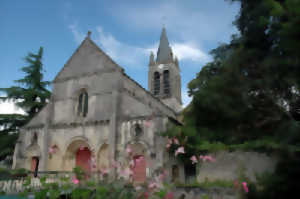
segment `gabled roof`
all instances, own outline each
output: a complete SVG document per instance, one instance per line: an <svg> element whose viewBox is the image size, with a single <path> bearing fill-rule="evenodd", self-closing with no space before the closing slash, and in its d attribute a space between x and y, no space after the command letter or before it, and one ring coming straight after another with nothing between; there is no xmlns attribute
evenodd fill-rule
<svg viewBox="0 0 300 199"><path fill-rule="evenodd" d="M64 66L57 75L53 81L54 82L55 82L63 78L67 75L71 75L68 73L73 73L77 70L79 73L86 72L89 70L93 72L100 69L94 64L90 64L90 66L86 66L84 63L81 67L80 65L81 68L78 67L74 70L72 62L79 56L83 53L84 50L89 50L89 54L85 55L92 57L91 53L96 53L101 56L104 57L105 61L112 63L108 65L107 64L103 64L100 66L110 67L117 70L121 71L125 70L117 64L103 51L91 40L89 34L82 42L69 59Z"/></svg>

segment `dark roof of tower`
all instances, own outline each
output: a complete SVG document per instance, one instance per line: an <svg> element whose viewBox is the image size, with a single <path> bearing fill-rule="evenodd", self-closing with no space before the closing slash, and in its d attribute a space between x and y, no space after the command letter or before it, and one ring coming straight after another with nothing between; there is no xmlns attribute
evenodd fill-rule
<svg viewBox="0 0 300 199"><path fill-rule="evenodd" d="M168 39L166 34L166 30L164 26L160 37L160 42L159 47L157 53L157 57L156 62L159 63L168 63L172 61L172 51L169 45Z"/></svg>

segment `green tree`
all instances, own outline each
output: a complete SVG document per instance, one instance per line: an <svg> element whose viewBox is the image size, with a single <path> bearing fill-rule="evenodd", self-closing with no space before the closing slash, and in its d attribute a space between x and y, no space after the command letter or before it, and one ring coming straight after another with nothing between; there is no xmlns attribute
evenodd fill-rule
<svg viewBox="0 0 300 199"><path fill-rule="evenodd" d="M214 58L212 62L203 67L194 80L189 83L189 93L193 98L192 102L184 112L184 127L170 130L167 135L176 134L183 139L187 136L186 150L188 155L197 152L205 152L217 149L251 149L275 152L281 156L274 174L261 180L262 191L254 192L255 188L251 187L248 198L282 198L300 189L298 181L300 172L299 166L300 138L300 94L299 90L300 84L300 38L300 0L230 0L239 2L241 6L239 14L234 22L240 33L233 36L230 44L223 44L211 52Z"/></svg>
<svg viewBox="0 0 300 199"><path fill-rule="evenodd" d="M228 44L223 44L211 52L214 60L206 65L189 84L189 91L193 99L188 111L185 112L185 119L188 123L192 122L197 131L195 135L201 143L195 142L196 138L192 138L193 142L192 146L196 148L204 141L224 143L233 147L245 144L259 148L276 148L285 147L290 144L294 146L300 146L291 137L298 136L299 126L296 116L299 109L299 56L299 43L300 29L298 25L300 17L300 3L296 0L281 1L271 0L239 0L241 7L240 12L235 22L240 34L232 36L232 41Z"/></svg>
<svg viewBox="0 0 300 199"><path fill-rule="evenodd" d="M0 133L0 160L4 159L8 156L12 155L20 127L24 125L40 111L45 105L50 97L50 92L46 87L51 83L43 80L43 66L42 61L43 49L41 46L37 54L30 53L25 57L25 61L28 65L20 69L25 73L24 78L14 81L21 86L13 86L9 88L1 88L0 91L4 92L6 96L1 98L2 101L9 100L13 101L20 108L25 111L26 115L16 114L0 114L0 124L1 128Z"/></svg>

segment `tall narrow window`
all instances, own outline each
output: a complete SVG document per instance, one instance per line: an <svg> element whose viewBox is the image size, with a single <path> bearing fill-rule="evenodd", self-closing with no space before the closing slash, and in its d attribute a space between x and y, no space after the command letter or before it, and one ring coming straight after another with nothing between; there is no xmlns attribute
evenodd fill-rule
<svg viewBox="0 0 300 199"><path fill-rule="evenodd" d="M88 112L88 95L86 91L85 91L81 93L80 93L78 101L78 105L77 112L78 116L81 116L86 117L86 116Z"/></svg>
<svg viewBox="0 0 300 199"><path fill-rule="evenodd" d="M170 94L170 90L169 77L169 72L168 70L164 70L163 75L163 80L164 90L164 94Z"/></svg>
<svg viewBox="0 0 300 199"><path fill-rule="evenodd" d="M154 75L154 95L158 95L160 92L160 76L159 72L155 72Z"/></svg>

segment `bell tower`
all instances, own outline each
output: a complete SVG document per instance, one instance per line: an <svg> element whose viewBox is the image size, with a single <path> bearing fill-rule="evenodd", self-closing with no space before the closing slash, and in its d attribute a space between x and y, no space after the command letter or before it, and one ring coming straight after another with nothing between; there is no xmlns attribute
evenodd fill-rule
<svg viewBox="0 0 300 199"><path fill-rule="evenodd" d="M181 81L180 70L177 57L173 58L173 53L168 41L165 27L163 27L162 32L160 38L160 42L159 47L157 53L156 59L155 61L153 52L151 52L150 56L148 78L148 88L152 94L158 98L162 101L168 106L173 109L177 112L181 111L182 107L181 94Z"/></svg>

